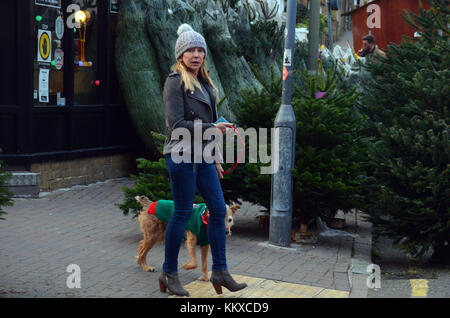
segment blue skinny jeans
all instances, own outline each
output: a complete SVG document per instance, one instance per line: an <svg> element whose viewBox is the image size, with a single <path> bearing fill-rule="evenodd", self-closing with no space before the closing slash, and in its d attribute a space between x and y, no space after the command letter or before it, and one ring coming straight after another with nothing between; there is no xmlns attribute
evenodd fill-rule
<svg viewBox="0 0 450 318"><path fill-rule="evenodd" d="M203 163L174 163L169 154L165 158L171 184L171 188L174 202L174 212L168 224L165 235L165 260L163 266L163 271L167 273L178 273L178 260L179 250L184 237L184 233L189 219L192 213L195 193L197 187L204 200L209 210L209 216L207 232L210 245L213 264L212 265L212 271L218 271L227 270L225 244L226 233L225 224L226 207L220 182L214 164Z"/></svg>

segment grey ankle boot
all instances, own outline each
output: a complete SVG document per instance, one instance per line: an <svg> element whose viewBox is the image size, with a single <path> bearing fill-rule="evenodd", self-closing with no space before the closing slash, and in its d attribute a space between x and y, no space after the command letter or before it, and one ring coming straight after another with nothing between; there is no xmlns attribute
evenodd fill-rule
<svg viewBox="0 0 450 318"><path fill-rule="evenodd" d="M158 277L160 289L161 292L166 292L166 289L168 289L170 293L174 294L178 296L189 296L189 292L187 291L182 287L177 274L175 273L173 274L162 272L159 278Z"/></svg>
<svg viewBox="0 0 450 318"><path fill-rule="evenodd" d="M235 292L247 287L247 283L238 283L235 281L227 270L223 270L225 271L213 271L210 279L217 294L222 294L222 286L226 287L229 291Z"/></svg>

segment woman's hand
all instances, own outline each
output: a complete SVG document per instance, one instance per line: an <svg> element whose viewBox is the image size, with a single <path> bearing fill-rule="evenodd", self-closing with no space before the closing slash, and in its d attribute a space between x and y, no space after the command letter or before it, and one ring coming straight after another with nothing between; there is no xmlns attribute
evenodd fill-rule
<svg viewBox="0 0 450 318"><path fill-rule="evenodd" d="M216 172L217 172L219 179L223 179L223 173L224 171L220 163L215 163Z"/></svg>
<svg viewBox="0 0 450 318"><path fill-rule="evenodd" d="M216 124L216 128L219 129L223 136L224 135L226 134L226 128L229 127L230 127L234 124L230 123L222 123L224 122Z"/></svg>

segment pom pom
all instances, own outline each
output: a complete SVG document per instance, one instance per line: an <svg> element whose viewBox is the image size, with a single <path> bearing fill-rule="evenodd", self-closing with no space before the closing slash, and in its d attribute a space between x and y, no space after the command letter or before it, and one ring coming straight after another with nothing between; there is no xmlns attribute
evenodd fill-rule
<svg viewBox="0 0 450 318"><path fill-rule="evenodd" d="M193 28L188 24L184 24L180 25L177 31L178 36L180 36L182 33L190 31L193 31Z"/></svg>

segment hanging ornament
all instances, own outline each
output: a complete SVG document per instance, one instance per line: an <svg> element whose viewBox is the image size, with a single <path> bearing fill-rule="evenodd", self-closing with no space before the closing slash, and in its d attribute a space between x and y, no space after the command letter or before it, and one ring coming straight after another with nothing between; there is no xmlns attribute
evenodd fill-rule
<svg viewBox="0 0 450 318"><path fill-rule="evenodd" d="M55 32L56 36L60 41L63 37L64 33L64 21L62 17L60 16L58 16L55 21Z"/></svg>

